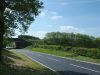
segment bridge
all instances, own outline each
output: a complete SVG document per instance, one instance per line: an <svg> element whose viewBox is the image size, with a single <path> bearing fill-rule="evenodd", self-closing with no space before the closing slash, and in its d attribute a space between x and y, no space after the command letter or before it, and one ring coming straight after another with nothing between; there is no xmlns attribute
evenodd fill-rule
<svg viewBox="0 0 100 75"><path fill-rule="evenodd" d="M25 40L18 38L10 38L7 40L15 42L15 47L18 48L24 48L30 45L31 45L31 43Z"/></svg>

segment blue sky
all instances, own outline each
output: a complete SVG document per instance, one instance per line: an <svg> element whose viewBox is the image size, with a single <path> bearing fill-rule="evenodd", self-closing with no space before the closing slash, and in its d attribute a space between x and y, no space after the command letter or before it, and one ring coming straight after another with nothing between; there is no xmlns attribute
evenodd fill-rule
<svg viewBox="0 0 100 75"><path fill-rule="evenodd" d="M31 25L29 29L27 34L34 36L36 36L42 38L44 37L46 33L51 32L55 32L59 31L62 32L66 32L71 33L69 32L78 33L86 34L98 37L100 37L100 0L42 0L44 3L44 8L41 13Z"/></svg>

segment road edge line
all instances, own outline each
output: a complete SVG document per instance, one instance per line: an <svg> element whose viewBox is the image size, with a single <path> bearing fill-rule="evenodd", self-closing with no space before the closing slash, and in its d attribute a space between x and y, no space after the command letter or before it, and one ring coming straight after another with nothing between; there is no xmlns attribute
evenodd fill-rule
<svg viewBox="0 0 100 75"><path fill-rule="evenodd" d="M25 55L24 53L20 53L21 52L15 51L26 56L27 57L33 61L34 61L47 68L51 70L52 71L57 73L57 71L55 71L55 70L50 68L50 67L47 66L34 59L29 56Z"/></svg>
<svg viewBox="0 0 100 75"><path fill-rule="evenodd" d="M70 65L81 68L88 70L93 72L100 73L100 71L95 70L84 67L72 64L70 64Z"/></svg>
<svg viewBox="0 0 100 75"><path fill-rule="evenodd" d="M47 66L36 60L24 54L26 56L30 59L36 62L49 69L55 72L56 72L56 71Z"/></svg>
<svg viewBox="0 0 100 75"><path fill-rule="evenodd" d="M89 61L78 60L71 58L59 56L51 54L44 53L35 51L32 52L35 52L40 53L48 55L54 56L67 59L77 61L87 63L91 64L100 65L99 63L87 62Z"/></svg>

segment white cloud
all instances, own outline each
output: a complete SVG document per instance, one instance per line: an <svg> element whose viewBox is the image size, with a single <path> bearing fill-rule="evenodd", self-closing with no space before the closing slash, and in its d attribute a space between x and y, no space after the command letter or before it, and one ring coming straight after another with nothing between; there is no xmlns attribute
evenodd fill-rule
<svg viewBox="0 0 100 75"><path fill-rule="evenodd" d="M59 3L63 6L67 5L67 3L65 2L61 2L63 3Z"/></svg>
<svg viewBox="0 0 100 75"><path fill-rule="evenodd" d="M54 20L62 19L63 17L64 16L59 16L55 15L57 16L52 16L51 19Z"/></svg>
<svg viewBox="0 0 100 75"><path fill-rule="evenodd" d="M40 13L40 16L52 15L57 15L57 12L54 11L44 10Z"/></svg>
<svg viewBox="0 0 100 75"><path fill-rule="evenodd" d="M40 16L46 16L47 15L49 11L47 10L41 10Z"/></svg>
<svg viewBox="0 0 100 75"><path fill-rule="evenodd" d="M49 10L44 10L44 12L49 12Z"/></svg>
<svg viewBox="0 0 100 75"><path fill-rule="evenodd" d="M57 12L53 11L49 12L53 15L57 15Z"/></svg>
<svg viewBox="0 0 100 75"><path fill-rule="evenodd" d="M78 4L89 3L100 2L100 0L76 0L78 1L74 0L68 0L70 1L59 3L63 6L64 6L68 4Z"/></svg>
<svg viewBox="0 0 100 75"><path fill-rule="evenodd" d="M48 25L48 27L52 27L52 25Z"/></svg>
<svg viewBox="0 0 100 75"><path fill-rule="evenodd" d="M24 34L27 35L38 37L41 39L43 39L44 38L46 33L48 32L46 31L38 30L40 31L33 32L29 32ZM20 34L19 33L19 35L20 35Z"/></svg>
<svg viewBox="0 0 100 75"><path fill-rule="evenodd" d="M40 15L41 16L45 16L47 14L45 12L41 12Z"/></svg>
<svg viewBox="0 0 100 75"><path fill-rule="evenodd" d="M42 39L44 38L46 33L48 32L46 31L36 31L38 32L34 32L33 35L34 36L38 37Z"/></svg>
<svg viewBox="0 0 100 75"><path fill-rule="evenodd" d="M78 28L77 28L73 26L60 26L60 30L61 32L65 32L72 33L70 32L76 33L80 33Z"/></svg>

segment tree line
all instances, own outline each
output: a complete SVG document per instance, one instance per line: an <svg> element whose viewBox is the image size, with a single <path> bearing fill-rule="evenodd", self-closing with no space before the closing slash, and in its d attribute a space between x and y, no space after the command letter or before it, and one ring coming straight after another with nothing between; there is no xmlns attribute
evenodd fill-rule
<svg viewBox="0 0 100 75"><path fill-rule="evenodd" d="M38 48L43 48L51 50L56 50L60 51L69 52L73 53L78 56L84 56L97 59L100 59L100 40L99 36L98 38L91 36L83 34L76 33L78 34L70 33L54 32L50 32L52 33L47 33L45 37L42 39L34 39L38 37L33 38L35 37L31 36L28 37L28 34L27 36L23 35L20 36L24 37L21 39L25 39L32 40L30 41L32 45L28 48L35 48L33 47Z"/></svg>
<svg viewBox="0 0 100 75"><path fill-rule="evenodd" d="M50 32L52 33L47 33L43 40L41 40L45 43L43 44L52 45L56 45L67 46L80 47L93 48L100 48L100 40L99 36L98 38L84 34L80 34L78 33L76 34L72 33L58 32Z"/></svg>
<svg viewBox="0 0 100 75"><path fill-rule="evenodd" d="M92 48L100 48L100 38L99 37L95 37L84 34L82 34L76 33L78 34L72 33L58 32L50 32L52 33L47 33L43 39L41 39L38 37L31 36L27 35L21 35L17 37L25 40L26 40L30 42L34 45L53 45L68 46L77 47Z"/></svg>

